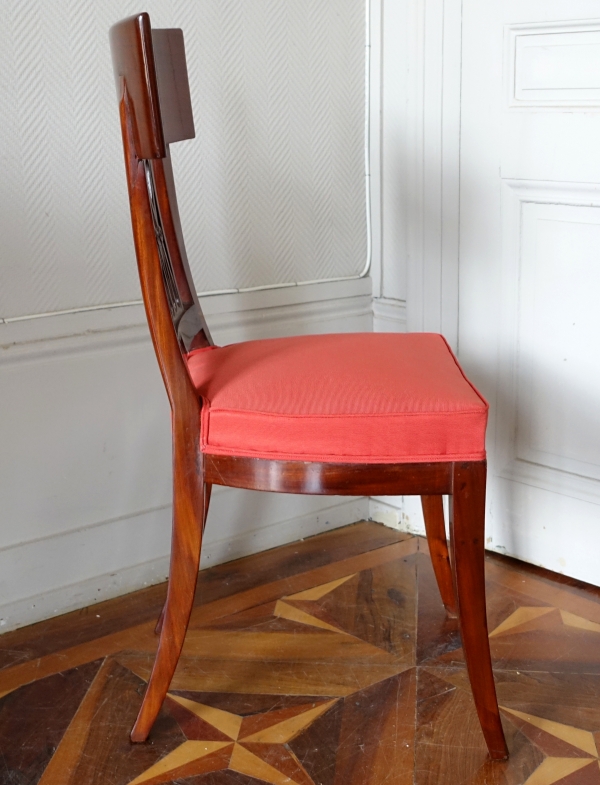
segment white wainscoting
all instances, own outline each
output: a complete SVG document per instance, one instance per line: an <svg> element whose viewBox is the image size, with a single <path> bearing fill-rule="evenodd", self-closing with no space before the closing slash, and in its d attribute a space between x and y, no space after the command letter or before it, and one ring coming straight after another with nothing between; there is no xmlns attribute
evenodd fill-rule
<svg viewBox="0 0 600 785"><path fill-rule="evenodd" d="M383 264L382 296L406 300L408 330L413 331L435 331L443 333L453 348L457 346L458 316L459 198L461 12L462 0L410 0L404 4L389 0L384 5L382 158Z"/></svg>
<svg viewBox="0 0 600 785"><path fill-rule="evenodd" d="M505 87L507 91L509 108L543 107L563 111L565 107L583 110L600 105L600 76L597 65L600 55L600 19L577 22L554 22L509 25L505 29Z"/></svg>
<svg viewBox="0 0 600 785"><path fill-rule="evenodd" d="M0 627L5 631L165 579L170 537L170 503L171 491L169 409L140 304L0 323L0 398L4 415L0 418L0 459L2 526L0 533ZM203 305L217 344L253 338L306 333L372 331L371 282L369 278L203 298ZM215 488L207 528L202 564L212 564L274 546L368 517L367 499L276 495Z"/></svg>
<svg viewBox="0 0 600 785"><path fill-rule="evenodd" d="M407 331L406 301L383 297L373 299L373 328L375 332L397 332L402 333Z"/></svg>
<svg viewBox="0 0 600 785"><path fill-rule="evenodd" d="M504 283L502 299L503 324L496 438L500 446L498 470L502 477L586 501L598 502L600 498L600 441L598 437L597 401L600 394L600 379L590 337L600 333L600 322L596 293L600 284L598 249L600 241L600 187L584 184L507 181L503 187L503 211ZM560 307L549 307L549 303L559 303Z"/></svg>

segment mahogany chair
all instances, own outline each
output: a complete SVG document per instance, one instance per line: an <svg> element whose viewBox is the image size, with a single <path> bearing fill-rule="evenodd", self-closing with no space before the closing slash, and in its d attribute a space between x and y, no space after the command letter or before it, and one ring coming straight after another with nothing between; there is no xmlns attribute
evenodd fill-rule
<svg viewBox="0 0 600 785"><path fill-rule="evenodd" d="M120 21L111 29L110 36L119 102L134 237L142 290L151 335L172 410L173 466L173 534L168 595L157 629L161 633L155 662L131 739L145 741L161 707L179 659L193 603L199 567L201 542L212 484L273 492L348 495L421 495L430 550L441 596L449 614L458 615L465 657L477 711L491 758L501 760L508 755L499 714L489 650L484 587L484 531L486 468L484 440L488 405L466 378L443 337L433 334L342 334L252 341L216 348L201 311L187 261L178 212L169 145L195 136L181 29L153 30L146 13ZM442 497L446 493L451 498L451 558L446 538Z"/></svg>

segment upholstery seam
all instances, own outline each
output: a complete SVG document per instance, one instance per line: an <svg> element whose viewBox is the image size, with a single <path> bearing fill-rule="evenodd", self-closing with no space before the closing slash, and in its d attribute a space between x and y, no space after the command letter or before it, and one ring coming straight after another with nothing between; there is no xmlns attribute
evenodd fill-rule
<svg viewBox="0 0 600 785"><path fill-rule="evenodd" d="M260 411L260 410L230 409L210 408L211 413L237 414L240 415L255 415L264 417L285 418L294 420L305 419L317 419L380 418L426 416L446 416L454 417L462 415L486 414L488 410L488 406L481 408L471 410L451 411L432 411L377 413L369 414L365 413L333 414L300 414L296 415L292 414Z"/></svg>

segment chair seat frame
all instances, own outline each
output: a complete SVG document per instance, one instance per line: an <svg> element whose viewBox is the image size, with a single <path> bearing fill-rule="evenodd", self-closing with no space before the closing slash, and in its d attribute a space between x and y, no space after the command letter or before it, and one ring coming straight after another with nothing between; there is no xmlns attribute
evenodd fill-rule
<svg viewBox="0 0 600 785"><path fill-rule="evenodd" d="M143 297L152 339L170 403L172 415L173 483L173 518L170 572L166 603L156 628L160 636L155 662L131 737L133 742L145 742L161 708L180 657L194 601L203 533L213 485L286 493L365 496L378 495L421 495L430 553L442 600L449 615L458 617L465 659L478 715L491 758L500 761L508 756L495 690L489 644L485 600L484 543L486 461L373 464L274 460L204 454L200 446L201 400L189 376L184 354L192 348L213 345L197 299L186 260L167 144L194 136L181 31L152 31L147 13L118 22L111 30L111 43L116 74L133 231ZM442 496L450 497L450 548L447 542ZM164 104L183 93L184 99L176 112L167 113ZM177 76L178 85L160 95L160 81Z"/></svg>

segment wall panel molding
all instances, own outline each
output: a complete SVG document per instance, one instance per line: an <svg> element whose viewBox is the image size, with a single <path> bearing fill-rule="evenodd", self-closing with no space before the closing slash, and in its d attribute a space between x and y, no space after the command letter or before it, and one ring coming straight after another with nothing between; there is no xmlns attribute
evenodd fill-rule
<svg viewBox="0 0 600 785"><path fill-rule="evenodd" d="M563 111L567 108L586 111L600 108L600 75L597 68L597 63L600 56L600 18L580 21L516 24L505 26L504 78L508 107L512 109L530 109L538 107Z"/></svg>
<svg viewBox="0 0 600 785"><path fill-rule="evenodd" d="M384 35L383 163L383 248L382 297L406 301L408 331L440 331L456 349L458 330L458 294L460 111L462 0L412 0L408 4L384 3Z"/></svg>
<svg viewBox="0 0 600 785"><path fill-rule="evenodd" d="M593 446L598 442L594 428L596 403L581 399L577 405L579 388L588 389L593 371L588 355L598 329L597 308L574 302L571 296L571 281L587 280L589 297L594 297L597 241L600 234L600 186L575 183L503 181L503 273L502 304L503 322L495 430L499 450L495 470L501 477L595 503L600 502L600 456ZM562 301L561 309L548 308L547 301L552 286L553 300ZM585 375L586 385L577 384L581 374Z"/></svg>
<svg viewBox="0 0 600 785"><path fill-rule="evenodd" d="M217 343L228 343L260 337L272 337L311 330L322 324L324 332L344 331L344 319L358 320L356 329L370 330L372 321L371 279L366 277L356 279L202 297L201 304ZM64 313L49 314L36 318L0 321L0 365L23 358L82 350L86 351L94 346L116 346L125 343L150 340L142 301L116 306L110 305Z"/></svg>

